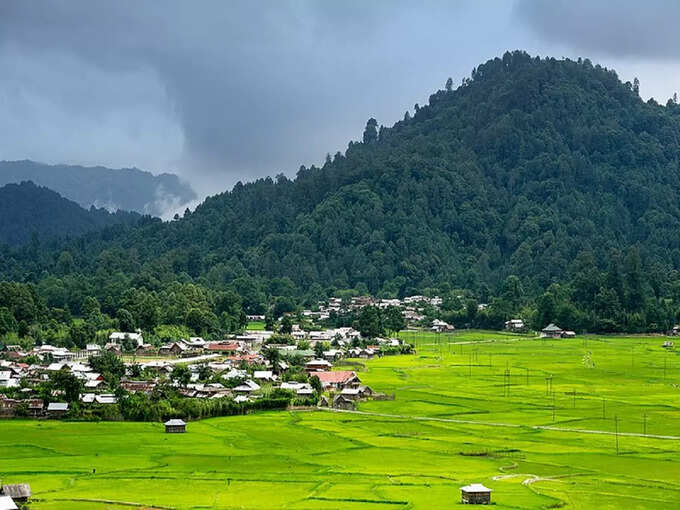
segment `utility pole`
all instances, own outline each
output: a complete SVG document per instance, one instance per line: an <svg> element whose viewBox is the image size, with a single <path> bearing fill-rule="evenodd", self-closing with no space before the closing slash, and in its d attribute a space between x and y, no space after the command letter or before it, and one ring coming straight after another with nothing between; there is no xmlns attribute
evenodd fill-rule
<svg viewBox="0 0 680 510"><path fill-rule="evenodd" d="M647 417L646 413L644 413L643 418L643 435L646 435L647 433Z"/></svg>
<svg viewBox="0 0 680 510"><path fill-rule="evenodd" d="M619 448L618 431L618 417L619 416L615 415L615 427L616 447L616 453L618 456L619 452Z"/></svg>
<svg viewBox="0 0 680 510"><path fill-rule="evenodd" d="M553 390L552 395L552 421L555 422L555 394Z"/></svg>
<svg viewBox="0 0 680 510"><path fill-rule="evenodd" d="M574 387L573 389L573 406L574 410L576 406L576 391Z"/></svg>
<svg viewBox="0 0 680 510"><path fill-rule="evenodd" d="M605 400L603 397L602 402L602 418L605 419Z"/></svg>

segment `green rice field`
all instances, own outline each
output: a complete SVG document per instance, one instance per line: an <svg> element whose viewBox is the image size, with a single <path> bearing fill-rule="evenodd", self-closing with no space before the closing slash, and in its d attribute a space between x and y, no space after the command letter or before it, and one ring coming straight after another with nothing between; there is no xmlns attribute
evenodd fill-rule
<svg viewBox="0 0 680 510"><path fill-rule="evenodd" d="M304 411L273 412L189 422L187 435L165 435L161 423L71 423L52 421L0 421L0 476L4 483L30 482L35 495L34 509L212 508L267 509L434 509L459 507L461 485L478 482L492 488L495 508L672 509L680 506L680 355L662 348L664 337L579 337L568 340L546 340L488 332L472 331L446 335L406 331L401 336L417 344L417 355L346 361L345 366L355 368L363 382L395 399L360 403L358 412Z"/></svg>

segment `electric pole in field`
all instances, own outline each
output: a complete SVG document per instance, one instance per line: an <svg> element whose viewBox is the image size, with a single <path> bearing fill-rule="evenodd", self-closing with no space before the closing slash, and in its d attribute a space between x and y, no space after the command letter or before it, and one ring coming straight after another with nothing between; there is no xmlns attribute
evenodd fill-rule
<svg viewBox="0 0 680 510"><path fill-rule="evenodd" d="M553 390L552 395L552 422L555 422L555 394Z"/></svg>
<svg viewBox="0 0 680 510"><path fill-rule="evenodd" d="M619 416L615 415L615 428L616 448L616 453L618 456L619 452L619 448L618 431L618 417Z"/></svg>

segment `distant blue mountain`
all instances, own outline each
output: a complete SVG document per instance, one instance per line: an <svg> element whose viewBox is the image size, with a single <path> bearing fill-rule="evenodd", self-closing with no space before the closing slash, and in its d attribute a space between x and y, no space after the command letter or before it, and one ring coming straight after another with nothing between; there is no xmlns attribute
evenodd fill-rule
<svg viewBox="0 0 680 510"><path fill-rule="evenodd" d="M64 165L49 165L25 160L23 161L0 161L0 185L30 181L55 191L85 208L93 206L111 211L120 210L133 211L154 216L160 216L170 210L178 209L196 198L196 194L188 184L180 180L176 175L167 173L156 175L135 168L127 169L111 169L99 166L95 167L88 167Z"/></svg>

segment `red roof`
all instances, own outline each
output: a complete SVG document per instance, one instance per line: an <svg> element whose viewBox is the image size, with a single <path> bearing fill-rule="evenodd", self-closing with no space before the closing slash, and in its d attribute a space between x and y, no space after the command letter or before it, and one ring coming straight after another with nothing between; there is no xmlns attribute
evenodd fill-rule
<svg viewBox="0 0 680 510"><path fill-rule="evenodd" d="M220 351L235 351L239 349L239 344L235 343L211 343L206 346L207 350Z"/></svg>
<svg viewBox="0 0 680 510"><path fill-rule="evenodd" d="M319 378L322 383L331 384L335 384L344 383L357 376L354 371L320 371L318 372L314 372L313 375Z"/></svg>

